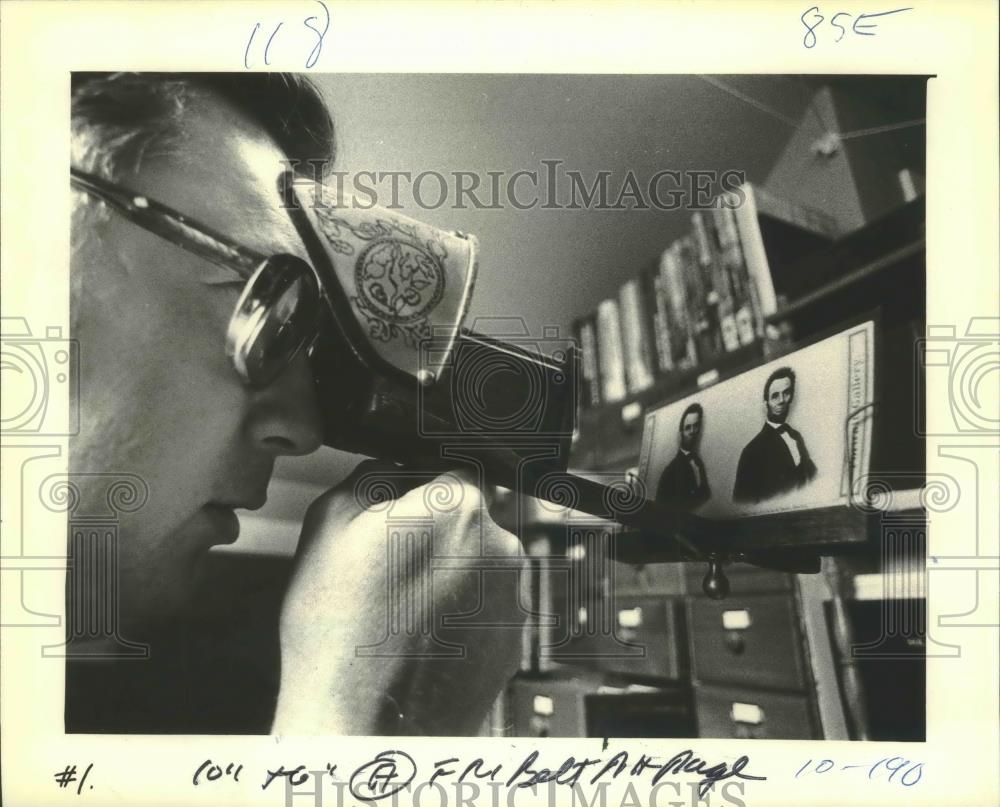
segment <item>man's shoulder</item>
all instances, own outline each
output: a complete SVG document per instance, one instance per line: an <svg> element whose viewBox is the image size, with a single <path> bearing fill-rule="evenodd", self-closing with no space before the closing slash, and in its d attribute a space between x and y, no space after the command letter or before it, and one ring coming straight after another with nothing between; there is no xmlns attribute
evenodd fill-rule
<svg viewBox="0 0 1000 807"><path fill-rule="evenodd" d="M744 453L758 451L766 447L771 442L769 433L770 429L766 425L760 429L746 445L744 449Z"/></svg>
<svg viewBox="0 0 1000 807"><path fill-rule="evenodd" d="M665 467L661 475L661 480L668 480L677 475L680 465L681 455L679 452L674 455Z"/></svg>
<svg viewBox="0 0 1000 807"><path fill-rule="evenodd" d="M675 468L679 466L683 461L683 455L679 450L672 458L668 464L666 468Z"/></svg>

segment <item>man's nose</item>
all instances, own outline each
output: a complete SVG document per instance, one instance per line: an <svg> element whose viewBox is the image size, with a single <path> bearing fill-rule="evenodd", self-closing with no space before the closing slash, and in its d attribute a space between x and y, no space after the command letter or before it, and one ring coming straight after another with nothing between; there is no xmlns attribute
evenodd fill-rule
<svg viewBox="0 0 1000 807"><path fill-rule="evenodd" d="M305 353L300 353L268 386L254 392L254 396L249 423L250 437L254 443L272 455L305 455L313 452L321 446L323 432L313 379Z"/></svg>

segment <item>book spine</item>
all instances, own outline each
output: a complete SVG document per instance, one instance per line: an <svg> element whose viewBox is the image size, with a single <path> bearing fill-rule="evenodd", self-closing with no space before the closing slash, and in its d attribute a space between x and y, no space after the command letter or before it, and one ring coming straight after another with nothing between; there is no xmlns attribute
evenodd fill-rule
<svg viewBox="0 0 1000 807"><path fill-rule="evenodd" d="M626 385L624 365L624 356L617 301L613 299L601 301L597 310L597 338L602 399L609 404L623 400L626 395Z"/></svg>
<svg viewBox="0 0 1000 807"><path fill-rule="evenodd" d="M577 341L580 353L581 401L583 408L597 408L601 402L601 386L596 331L596 315L592 315L576 320L573 325L574 335Z"/></svg>
<svg viewBox="0 0 1000 807"><path fill-rule="evenodd" d="M651 344L646 327L646 305L643 297L639 279L633 278L623 284L619 292L619 304L627 386L628 392L632 394L648 389L653 383Z"/></svg>
<svg viewBox="0 0 1000 807"><path fill-rule="evenodd" d="M703 270L699 257L697 246L690 236L679 240L678 254L681 275L684 279L687 303L692 331L695 340L697 360L700 364L713 360L722 350L717 315L717 302Z"/></svg>
<svg viewBox="0 0 1000 807"><path fill-rule="evenodd" d="M734 209L736 225L751 285L751 292L757 300L757 331L762 334L764 318L777 311L777 300L772 277L758 218L757 203L758 187L745 183L741 188L744 202Z"/></svg>
<svg viewBox="0 0 1000 807"><path fill-rule="evenodd" d="M755 309L750 280L739 238L734 213L727 203L733 200L722 197L719 205L713 212L723 265L728 275L733 292L734 313L739 343L745 345L752 343L756 337L762 335L762 331L758 331L758 316Z"/></svg>
<svg viewBox="0 0 1000 807"><path fill-rule="evenodd" d="M667 296L667 324L674 369L685 370L695 366L698 360L696 340L696 329L692 310L693 306L688 300L687 288L682 254L682 241L677 241L662 253L660 265L660 277Z"/></svg>
<svg viewBox="0 0 1000 807"><path fill-rule="evenodd" d="M717 323L723 347L728 352L736 350L740 343L736 324L734 300L729 276L725 269L713 216L697 212L692 215L692 224L698 255L698 261L706 281L708 292L707 302Z"/></svg>
<svg viewBox="0 0 1000 807"><path fill-rule="evenodd" d="M669 295L659 262L650 269L645 272L643 277L647 298L650 304L650 314L653 325L653 340L656 372L660 375L666 374L674 369L674 361L669 322Z"/></svg>

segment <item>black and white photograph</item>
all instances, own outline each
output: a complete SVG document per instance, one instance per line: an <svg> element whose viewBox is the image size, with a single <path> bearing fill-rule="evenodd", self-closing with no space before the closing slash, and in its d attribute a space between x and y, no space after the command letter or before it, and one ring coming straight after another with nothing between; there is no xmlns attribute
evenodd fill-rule
<svg viewBox="0 0 1000 807"><path fill-rule="evenodd" d="M814 678L833 691L843 686L835 662L811 670L790 593L773 601L782 617L750 619L738 672L729 669L725 643L686 664L682 635L701 648L702 586L689 581L650 586L648 602L632 603L627 585L602 605L600 582L610 571L590 546L568 574L568 590L587 589L583 601L560 597L559 558L575 534L563 524L541 534L535 513L572 489L580 511L621 524L621 541L650 513L605 508L627 457L661 505L703 518L684 537L696 547L713 520L832 506L852 511L851 482L868 476L875 333L870 321L815 342L816 327L881 307L885 339L904 346L924 314L922 252L844 281L882 254L921 237L926 77L264 74L74 73L71 82L71 337L79 340L80 431L69 439L72 536L66 603L73 610L66 665L65 730L75 733L564 736L616 730L654 736L851 737L848 722L884 721L892 739L923 736L923 660L914 649L910 684L864 701L893 711L868 717L849 681L840 702L820 703ZM851 161L853 145L819 154L820 122L841 115L879 123L886 130L857 144L894 158L866 177L873 190L832 182L830 161ZM775 679L796 700L796 713L716 726L714 685L757 685ZM88 510L131 483L113 538L87 528ZM814 639L834 659L837 636L853 627L832 610L817 621ZM698 376L756 364L660 410L654 400L698 387ZM578 692L578 705L524 709L556 683ZM669 124L680 107L704 123L739 121L706 140L702 126ZM648 407L641 443L620 425L627 406ZM662 714L632 726L635 684ZM552 618L565 628L572 659L541 635ZM748 676L755 643L786 648ZM621 696L592 718L588 698L617 685ZM606 660L602 647L621 641L645 661ZM580 471L602 474L600 500L582 486ZM593 307L596 339L573 338ZM677 331L693 366L674 366ZM704 552L673 567L705 572ZM578 395L596 366L599 396ZM862 526L844 530L844 545L868 539ZM114 564L119 577L110 593L100 572ZM796 127L759 109L778 103ZM624 114L638 124L608 139ZM806 159L814 184L791 168ZM733 533L732 552L755 548ZM116 620L88 635L106 611ZM658 610L675 616L656 628Z"/></svg>
<svg viewBox="0 0 1000 807"><path fill-rule="evenodd" d="M880 7L726 3L347 3L331 0L133 4L22 1L3 5L2 263L2 803L310 804L725 805L995 803L996 720L996 498L1000 360L997 262L997 8L975 0Z"/></svg>
<svg viewBox="0 0 1000 807"><path fill-rule="evenodd" d="M874 326L870 321L827 338L646 414L638 477L657 502L673 508L719 518L848 504L868 474L874 394Z"/></svg>

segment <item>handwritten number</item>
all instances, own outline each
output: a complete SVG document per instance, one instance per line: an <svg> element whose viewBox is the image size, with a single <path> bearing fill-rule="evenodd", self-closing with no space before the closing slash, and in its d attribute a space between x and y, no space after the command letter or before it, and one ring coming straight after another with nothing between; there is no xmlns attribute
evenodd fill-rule
<svg viewBox="0 0 1000 807"><path fill-rule="evenodd" d="M817 765L816 770L817 773L824 773L834 767L834 762L829 759L824 759ZM826 767L822 766L826 765Z"/></svg>
<svg viewBox="0 0 1000 807"><path fill-rule="evenodd" d="M826 19L818 13L820 8L813 6L801 15L800 19L807 30L803 38L803 45L808 49L814 48L817 43L817 38L814 30ZM814 16L818 18L816 22L812 25L806 22L806 15L812 12L815 12Z"/></svg>
<svg viewBox="0 0 1000 807"><path fill-rule="evenodd" d="M81 777L77 778L77 766L74 764L68 765L61 771L57 773L53 777L57 783L59 788L64 789L74 782L78 782L76 791L77 795L81 795L85 781L93 767L93 763L90 763ZM93 789L93 785L89 785L89 789Z"/></svg>
<svg viewBox="0 0 1000 807"><path fill-rule="evenodd" d="M915 763L901 776L901 782L905 787L910 787L918 783L922 777L922 769L923 763ZM916 771L916 775L914 779L908 782L906 778Z"/></svg>
<svg viewBox="0 0 1000 807"><path fill-rule="evenodd" d="M807 767L812 761L812 759L810 759L795 773L795 778L798 778L800 775Z"/></svg>
<svg viewBox="0 0 1000 807"><path fill-rule="evenodd" d="M876 769L883 763L886 762L887 758L882 758L875 763L870 769L869 774L869 779L871 779L874 774Z"/></svg>
<svg viewBox="0 0 1000 807"><path fill-rule="evenodd" d="M272 42L278 31L281 27L283 23L279 22L272 33L268 40L264 50L264 61L265 65L270 65L269 56L269 50Z"/></svg>
<svg viewBox="0 0 1000 807"><path fill-rule="evenodd" d="M328 8L322 0L315 0L321 7L323 11L321 28L318 22L321 16L315 15L307 17L303 20L303 25L315 34L316 41L308 55L305 65L307 69L313 68L321 55L324 39L330 27L331 18ZM261 27L261 22L256 22L247 41L244 53L244 69L251 69L250 54L257 33ZM272 31L263 49L263 59L265 65L270 66L270 49L284 22L279 22Z"/></svg>
<svg viewBox="0 0 1000 807"><path fill-rule="evenodd" d="M829 24L840 32L834 41L839 43L843 40L849 27L853 35L861 36L875 36L879 27L877 23L869 21L882 17L893 15L912 10L912 6L883 12L867 13L858 14L854 19L853 24L839 22L839 17L846 17L848 22L852 16L850 12L839 11L830 18ZM801 14L800 20L806 29L803 39L803 46L808 49L814 48L817 43L817 31L827 19L821 14L818 6L813 6Z"/></svg>
<svg viewBox="0 0 1000 807"><path fill-rule="evenodd" d="M247 43L244 56L244 65L246 69L250 69L249 60L249 54L252 43L256 33L260 29L260 24L258 21L254 26Z"/></svg>
<svg viewBox="0 0 1000 807"><path fill-rule="evenodd" d="M835 42L840 42L846 33L846 29L836 21L839 16L851 16L846 12L839 12L833 16L830 21L833 26L840 29L840 35L836 38Z"/></svg>
<svg viewBox="0 0 1000 807"><path fill-rule="evenodd" d="M317 37L317 42L310 53L305 65L307 69L312 68L315 64L319 57L322 49L323 39L329 29L330 21L330 14L325 4L320 0L316 0L322 8L325 16L325 23L321 32L315 27L311 23L319 18L315 16L307 17L304 21L304 25L314 32Z"/></svg>
<svg viewBox="0 0 1000 807"><path fill-rule="evenodd" d="M886 763L886 768L892 771L888 781L891 782L896 773L903 767L910 764L910 761L899 757L895 757L889 762L899 761L895 767L891 767L890 763Z"/></svg>

